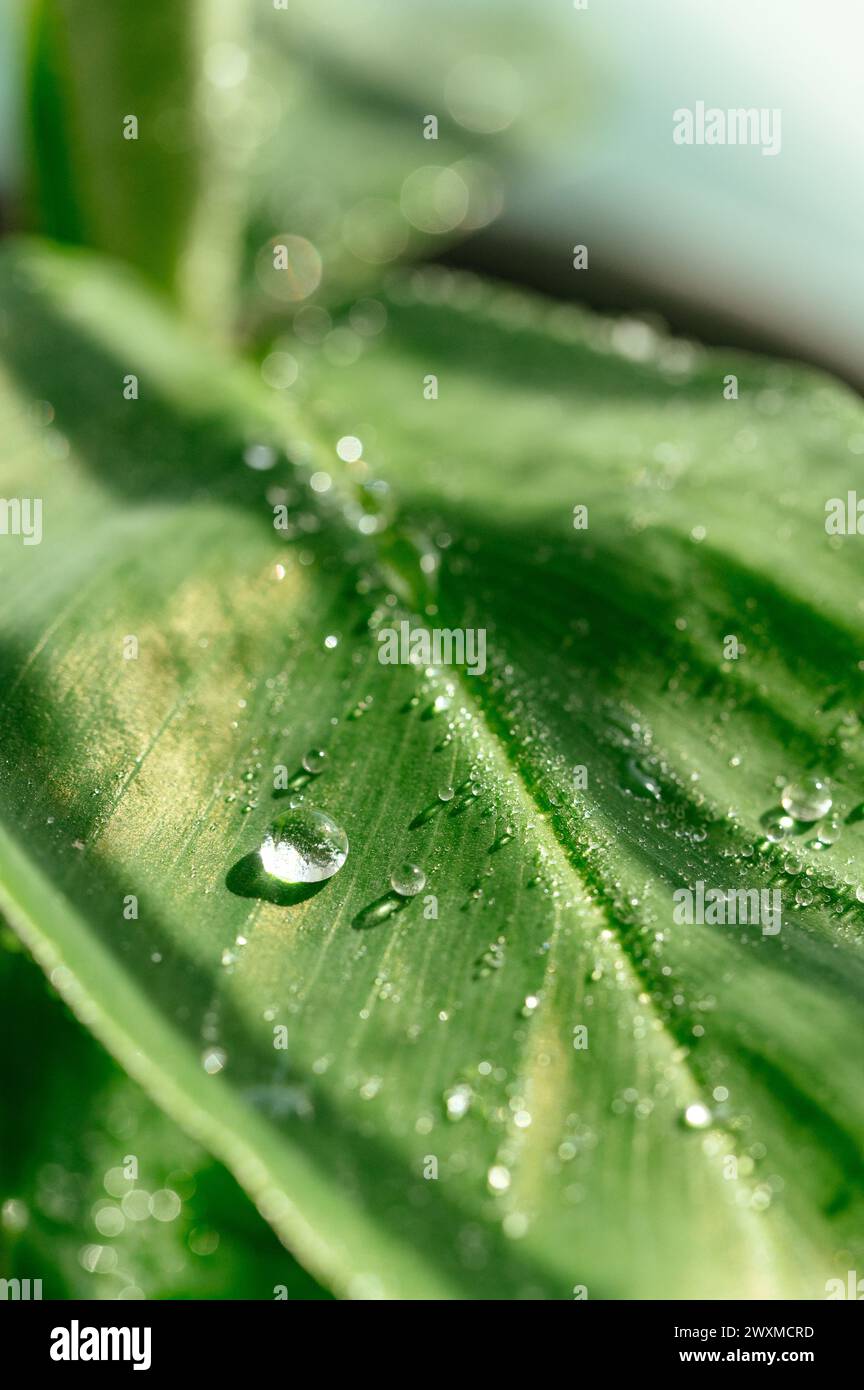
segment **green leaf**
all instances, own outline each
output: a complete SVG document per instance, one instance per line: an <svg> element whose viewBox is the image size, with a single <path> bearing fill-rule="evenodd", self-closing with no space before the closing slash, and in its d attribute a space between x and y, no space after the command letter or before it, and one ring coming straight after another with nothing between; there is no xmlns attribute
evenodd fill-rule
<svg viewBox="0 0 864 1390"><path fill-rule="evenodd" d="M222 329L230 317L242 207L244 150L215 135L226 124L243 125L229 85L220 79L219 66L241 61L245 0L191 0L183 6L160 0L141 6L134 0L115 0L109 5L63 0L58 4L37 0L32 14L28 93L32 215L39 230L66 241L88 245L132 263L170 293L191 317Z"/></svg>
<svg viewBox="0 0 864 1390"><path fill-rule="evenodd" d="M0 1231L0 1278L41 1279L43 1298L272 1298L280 1285L291 1299L312 1299L326 1296L278 1243L228 1173L155 1108L68 1013L27 958L0 942L0 1016L2 1020L3 1094L8 1117L0 1159L0 1199L4 1215Z"/></svg>
<svg viewBox="0 0 864 1390"><path fill-rule="evenodd" d="M444 274L391 284L387 325L349 368L306 354L292 410L174 326L118 272L73 255L24 246L3 258L3 496L44 499L42 545L2 537L3 650L2 905L70 1005L151 1095L230 1167L307 1268L339 1293L359 1297L600 1297L819 1297L861 1257L863 1111L856 1043L862 1026L859 881L861 654L857 540L825 536L825 499L845 495L864 436L861 404L828 380L793 367L666 342L640 323L611 324ZM253 856L283 802L273 771L296 772L312 746L330 755L305 796L343 825L352 847L343 870L306 897L263 883ZM374 629L401 621L488 631L486 675L380 664ZM779 800L778 782L819 768L832 777L841 838L821 850L803 827L783 846L767 841L759 821ZM781 890L783 929L675 924L672 891L702 881L710 888ZM405 859L425 869L426 889L387 916L390 873ZM243 465L250 443L279 449L269 472ZM365 463L340 463L337 439L361 438ZM121 396L127 372L140 380L138 401ZM727 374L739 376L740 400L723 398ZM279 501L288 506L289 532L272 526ZM588 506L588 530L573 529L574 506Z"/></svg>

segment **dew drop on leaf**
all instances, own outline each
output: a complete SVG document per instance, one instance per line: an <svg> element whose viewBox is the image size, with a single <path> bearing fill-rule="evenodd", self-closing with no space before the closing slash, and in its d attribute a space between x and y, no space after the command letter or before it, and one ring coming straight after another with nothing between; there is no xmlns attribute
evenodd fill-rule
<svg viewBox="0 0 864 1390"><path fill-rule="evenodd" d="M266 471L272 468L276 462L276 452L271 446L259 443L253 443L248 446L244 453L244 462L250 468L257 471Z"/></svg>
<svg viewBox="0 0 864 1390"><path fill-rule="evenodd" d="M693 1129L705 1129L711 1124L712 1118L711 1112L708 1107L701 1103L696 1102L687 1106L683 1115L683 1120L686 1127Z"/></svg>
<svg viewBox="0 0 864 1390"><path fill-rule="evenodd" d="M661 790L657 781L638 759L628 759L626 766L626 781L628 789L638 795L659 800L661 796Z"/></svg>
<svg viewBox="0 0 864 1390"><path fill-rule="evenodd" d="M298 807L283 814L275 820L259 851L259 855L264 871L285 884L314 883L329 879L345 864L349 849L348 838L343 829L324 812L312 808Z"/></svg>
<svg viewBox="0 0 864 1390"><path fill-rule="evenodd" d="M838 816L830 816L817 827L816 834L819 844L825 846L832 845L839 839L842 828Z"/></svg>
<svg viewBox="0 0 864 1390"><path fill-rule="evenodd" d="M498 1164L493 1166L488 1170L487 1181L490 1191L496 1194L504 1193L509 1189L511 1181L511 1175L509 1171L505 1166Z"/></svg>
<svg viewBox="0 0 864 1390"><path fill-rule="evenodd" d="M207 1075L215 1075L223 1069L227 1060L227 1055L223 1049L216 1047L209 1047L202 1053L201 1060L202 1065Z"/></svg>
<svg viewBox="0 0 864 1390"><path fill-rule="evenodd" d="M782 806L787 813L798 821L811 822L822 819L831 809L833 800L830 785L825 779L812 773L785 787L781 796Z"/></svg>
<svg viewBox="0 0 864 1390"><path fill-rule="evenodd" d="M778 809L773 809L762 816L760 823L768 840L774 843L784 840L794 831L795 823L791 816Z"/></svg>
<svg viewBox="0 0 864 1390"><path fill-rule="evenodd" d="M322 749L310 749L303 756L302 761L302 765L305 771L313 775L317 775L322 772L327 760L327 753Z"/></svg>
<svg viewBox="0 0 864 1390"><path fill-rule="evenodd" d="M457 1121L464 1117L468 1110L472 1099L472 1088L466 1084L460 1084L445 1093L444 1101L448 1120Z"/></svg>
<svg viewBox="0 0 864 1390"><path fill-rule="evenodd" d="M404 897L412 897L419 893L426 884L426 874L418 865L406 862L392 872L390 882L394 891Z"/></svg>

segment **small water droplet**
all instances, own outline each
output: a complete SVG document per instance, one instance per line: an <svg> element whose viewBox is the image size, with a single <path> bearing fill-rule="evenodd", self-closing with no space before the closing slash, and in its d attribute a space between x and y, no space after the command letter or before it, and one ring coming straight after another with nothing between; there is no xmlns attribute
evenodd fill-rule
<svg viewBox="0 0 864 1390"><path fill-rule="evenodd" d="M839 839L842 829L840 821L836 815L831 815L817 827L816 833L818 842L822 845L832 845Z"/></svg>
<svg viewBox="0 0 864 1390"><path fill-rule="evenodd" d="M412 897L419 893L426 884L426 874L418 865L405 862L392 872L390 882L394 891L404 897Z"/></svg>
<svg viewBox="0 0 864 1390"><path fill-rule="evenodd" d="M355 917L352 924L355 929L363 930L377 925L401 910L405 905L404 899L394 893L389 893L362 909Z"/></svg>
<svg viewBox="0 0 864 1390"><path fill-rule="evenodd" d="M272 468L276 462L276 452L270 445L258 443L248 445L243 455L244 461L249 468L258 471L266 471Z"/></svg>
<svg viewBox="0 0 864 1390"><path fill-rule="evenodd" d="M453 786L447 785L440 788L438 792L438 797L441 801L446 803L453 799L455 793Z"/></svg>
<svg viewBox="0 0 864 1390"><path fill-rule="evenodd" d="M699 1102L688 1105L684 1112L683 1119L686 1126L693 1129L705 1129L711 1124L712 1118L711 1112L707 1106Z"/></svg>
<svg viewBox="0 0 864 1390"><path fill-rule="evenodd" d="M344 865L349 851L348 839L343 829L324 812L311 808L300 807L287 812L275 820L259 851L264 871L284 883L293 884L320 882L330 878Z"/></svg>
<svg viewBox="0 0 864 1390"><path fill-rule="evenodd" d="M781 800L784 810L798 821L809 822L819 820L828 814L831 809L833 800L830 785L827 780L815 774L810 774L785 787L781 795Z"/></svg>
<svg viewBox="0 0 864 1390"><path fill-rule="evenodd" d="M25 1203L19 1199L11 1198L4 1202L0 1214L0 1221L5 1230L16 1234L24 1230L29 1222L29 1212Z"/></svg>
<svg viewBox="0 0 864 1390"><path fill-rule="evenodd" d="M776 808L762 815L760 822L766 837L771 842L776 843L790 836L796 827L793 818Z"/></svg>
<svg viewBox="0 0 864 1390"><path fill-rule="evenodd" d="M507 1168L502 1165L494 1165L488 1170L487 1179L488 1185L491 1191L496 1194L504 1193L509 1189L511 1181L511 1175Z"/></svg>
<svg viewBox="0 0 864 1390"><path fill-rule="evenodd" d="M302 759L302 767L309 773L316 776L322 772L327 761L327 753L322 749L310 749L304 755Z"/></svg>
<svg viewBox="0 0 864 1390"><path fill-rule="evenodd" d="M460 1084L445 1093L444 1098L448 1120L457 1121L464 1117L468 1110L472 1099L472 1088L466 1084Z"/></svg>
<svg viewBox="0 0 864 1390"><path fill-rule="evenodd" d="M355 436L343 436L338 441L336 447L336 451L340 459L346 462L354 462L361 458L363 447L361 440Z"/></svg>
<svg viewBox="0 0 864 1390"><path fill-rule="evenodd" d="M202 1065L205 1071L209 1075L215 1075L223 1069L227 1060L227 1055L223 1049L216 1047L209 1047L202 1053L201 1058Z"/></svg>

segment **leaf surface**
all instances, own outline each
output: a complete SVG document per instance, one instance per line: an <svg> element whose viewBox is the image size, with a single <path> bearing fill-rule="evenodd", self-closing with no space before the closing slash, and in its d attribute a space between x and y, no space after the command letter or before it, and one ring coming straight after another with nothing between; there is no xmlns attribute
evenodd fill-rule
<svg viewBox="0 0 864 1390"><path fill-rule="evenodd" d="M851 487L864 418L851 394L799 369L663 341L641 324L610 324L445 275L394 281L384 301L388 326L344 369L306 351L292 407L177 328L119 272L69 254L24 245L3 258L3 495L43 497L42 545L2 537L2 905L74 1009L159 1103L226 1162L305 1265L341 1295L418 1298L517 1297L818 1297L860 1257L863 1106L857 1057L862 1025L859 881L861 676L857 538L826 537L824 501ZM329 754L304 796L343 825L351 845L345 868L314 892L290 894L261 879L254 855L311 747ZM487 632L487 672L381 664L376 630L401 623ZM818 769L833 778L840 839L817 849L813 826L773 845L759 822L779 801L778 781ZM782 929L674 923L672 892L700 881L713 888L781 891ZM425 890L390 913L390 874L406 859L426 871ZM335 444L350 435L363 441L362 461L342 463ZM723 400L726 373L739 374L741 400ZM125 373L139 376L140 399L122 399ZM588 530L573 529L575 506L588 507ZM438 400L423 398L428 374L438 376Z"/></svg>

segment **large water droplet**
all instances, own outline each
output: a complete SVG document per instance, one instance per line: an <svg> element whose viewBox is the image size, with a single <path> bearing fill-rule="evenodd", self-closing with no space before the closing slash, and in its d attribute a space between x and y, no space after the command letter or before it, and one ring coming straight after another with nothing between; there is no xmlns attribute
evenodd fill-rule
<svg viewBox="0 0 864 1390"><path fill-rule="evenodd" d="M306 807L300 807L289 811L275 820L259 851L262 866L267 873L284 883L295 884L319 882L330 878L344 865L349 849L348 839L343 829L324 812Z"/></svg>
<svg viewBox="0 0 864 1390"><path fill-rule="evenodd" d="M789 784L782 792L781 799L784 810L798 821L811 822L818 820L827 815L832 806L832 795L830 785L827 780L815 774L808 774L797 782Z"/></svg>
<svg viewBox="0 0 864 1390"><path fill-rule="evenodd" d="M627 761L625 779L629 790L642 797L649 797L657 800L661 799L661 789L659 784L648 768L638 759L634 758Z"/></svg>
<svg viewBox="0 0 864 1390"><path fill-rule="evenodd" d="M418 865L406 862L393 871L390 882L394 891L404 897L412 897L419 893L426 884L426 874Z"/></svg>

